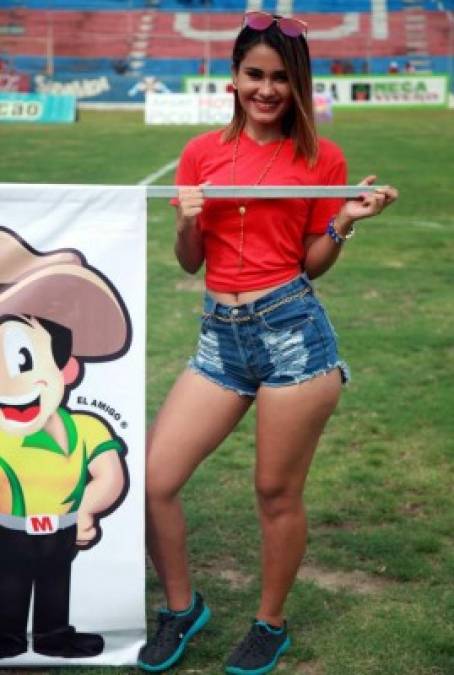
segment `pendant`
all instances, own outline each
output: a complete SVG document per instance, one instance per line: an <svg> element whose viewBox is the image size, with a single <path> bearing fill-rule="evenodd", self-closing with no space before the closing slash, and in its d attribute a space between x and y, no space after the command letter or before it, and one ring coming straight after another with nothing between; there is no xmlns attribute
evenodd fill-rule
<svg viewBox="0 0 454 675"><path fill-rule="evenodd" d="M246 207L244 206L239 206L238 209L240 215L243 216L245 215L246 211Z"/></svg>

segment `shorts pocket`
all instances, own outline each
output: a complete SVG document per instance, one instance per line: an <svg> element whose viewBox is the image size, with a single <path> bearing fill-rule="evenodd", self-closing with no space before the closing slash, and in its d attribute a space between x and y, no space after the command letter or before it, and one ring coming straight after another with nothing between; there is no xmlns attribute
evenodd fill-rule
<svg viewBox="0 0 454 675"><path fill-rule="evenodd" d="M305 323L313 321L313 314L310 307L301 298L288 303L284 303L275 309L265 314L261 318L262 324L268 331L279 332L283 330L301 329Z"/></svg>

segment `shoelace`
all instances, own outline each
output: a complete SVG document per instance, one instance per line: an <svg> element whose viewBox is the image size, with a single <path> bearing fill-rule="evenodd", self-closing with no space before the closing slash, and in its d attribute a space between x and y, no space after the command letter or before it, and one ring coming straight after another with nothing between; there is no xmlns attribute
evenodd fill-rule
<svg viewBox="0 0 454 675"><path fill-rule="evenodd" d="M265 627L256 624L255 623L240 645L240 652L245 655L254 652L257 648L261 649L269 645L269 640L270 634Z"/></svg>
<svg viewBox="0 0 454 675"><path fill-rule="evenodd" d="M171 613L163 612L158 614L158 624L157 631L154 638L152 642L153 645L156 645L164 643L170 643L174 638L174 622L177 617Z"/></svg>

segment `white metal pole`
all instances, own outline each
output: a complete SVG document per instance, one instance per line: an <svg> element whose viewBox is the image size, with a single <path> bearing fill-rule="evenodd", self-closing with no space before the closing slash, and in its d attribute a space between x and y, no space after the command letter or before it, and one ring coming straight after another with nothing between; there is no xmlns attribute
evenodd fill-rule
<svg viewBox="0 0 454 675"><path fill-rule="evenodd" d="M354 198L366 193L372 193L382 186L373 186L356 185L352 186L202 186L203 193L208 198L257 198L261 199L290 198ZM178 196L178 186L161 185L163 186L147 186L147 198L174 198Z"/></svg>
<svg viewBox="0 0 454 675"><path fill-rule="evenodd" d="M47 30L46 43L46 73L48 77L53 77L54 73L54 41L53 18L53 14L51 10L47 10L46 15Z"/></svg>

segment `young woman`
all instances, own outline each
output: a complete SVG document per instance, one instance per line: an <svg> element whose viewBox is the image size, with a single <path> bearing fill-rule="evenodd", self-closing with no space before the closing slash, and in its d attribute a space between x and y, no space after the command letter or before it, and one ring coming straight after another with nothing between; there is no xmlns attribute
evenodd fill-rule
<svg viewBox="0 0 454 675"><path fill-rule="evenodd" d="M177 201L176 255L184 270L194 274L205 261L207 289L198 351L171 390L149 434L147 479L150 553L166 592L167 608L159 611L157 632L141 650L138 665L151 672L165 671L180 658L189 639L207 623L211 613L199 593L193 592L188 569L184 519L178 493L195 469L229 434L255 400L257 416L255 485L262 536L261 567L262 589L254 623L227 661L226 672L249 675L270 672L290 644L282 609L304 554L307 526L301 497L311 461L324 426L338 403L342 382L348 380L348 369L338 356L335 336L330 323L309 282L333 265L345 240L353 234L353 222L377 214L397 197L396 190L388 186L349 202L337 199L240 200L204 199L202 185L321 185L346 184L346 164L341 150L332 142L316 136L312 107L311 68L303 21L250 11L233 47L234 118L226 129L208 132L189 141L182 154L175 182L182 187ZM362 184L373 184L375 177L369 175Z"/></svg>

